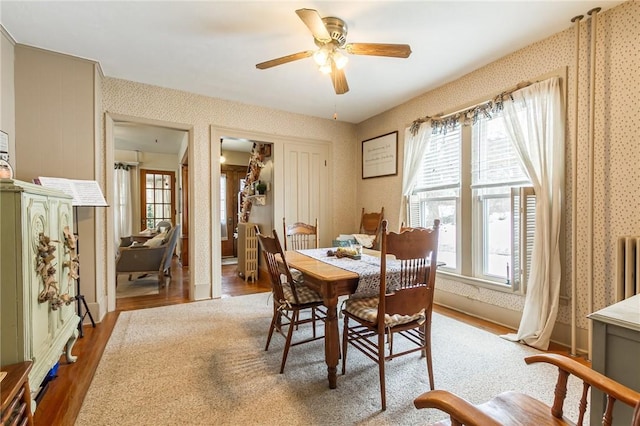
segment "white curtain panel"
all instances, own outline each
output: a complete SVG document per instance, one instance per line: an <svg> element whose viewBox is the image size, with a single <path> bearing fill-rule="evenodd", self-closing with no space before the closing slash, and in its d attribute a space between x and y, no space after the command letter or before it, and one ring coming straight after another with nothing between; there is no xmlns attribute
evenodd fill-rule
<svg viewBox="0 0 640 426"><path fill-rule="evenodd" d="M131 187L130 171L123 168L116 168L114 171L114 226L116 247L119 247L121 237L132 235L132 210Z"/></svg>
<svg viewBox="0 0 640 426"><path fill-rule="evenodd" d="M560 250L560 233L561 213L564 183L565 130L559 78L553 78L529 86L513 93L513 100L504 101L504 120L525 169L533 184L536 195L536 224L530 270L524 309L517 334L508 337L542 350L547 350L558 310L561 275Z"/></svg>
<svg viewBox="0 0 640 426"><path fill-rule="evenodd" d="M420 125L416 135L411 134L410 127L405 129L404 144L403 172L402 189L402 196L399 223L401 223L405 220L406 216L407 197L410 196L415 184L416 176L421 168L424 156L429 147L431 139L432 131L431 121L429 120Z"/></svg>

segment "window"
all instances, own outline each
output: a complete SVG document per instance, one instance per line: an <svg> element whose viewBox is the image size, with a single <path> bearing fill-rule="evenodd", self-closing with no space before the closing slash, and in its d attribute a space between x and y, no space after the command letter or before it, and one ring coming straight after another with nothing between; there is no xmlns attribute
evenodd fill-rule
<svg viewBox="0 0 640 426"><path fill-rule="evenodd" d="M409 222L413 226L431 226L435 217L441 220L438 260L447 263L440 270L483 282L514 289L524 289L522 276L528 269L535 219L535 198L532 191L530 182L521 164L501 118L480 118L470 127L458 126L453 130L432 136L409 203ZM525 256L524 262L519 258Z"/></svg>
<svg viewBox="0 0 640 426"><path fill-rule="evenodd" d="M471 182L473 201L472 205L475 229L474 259L478 259L474 276L489 280L505 282L511 279L510 269L513 265L511 255L514 232L513 220L520 213L512 212L511 187L530 186L530 181L522 168L516 151L510 139L502 119L498 118L491 119L481 118L471 128L472 161L471 168L472 169Z"/></svg>
<svg viewBox="0 0 640 426"><path fill-rule="evenodd" d="M147 170L142 169L140 173L141 178L140 183L144 186L141 192L141 222L142 228L155 228L157 223L165 220L175 224L174 208L175 202L175 173L169 171Z"/></svg>
<svg viewBox="0 0 640 426"><path fill-rule="evenodd" d="M428 151L425 154L423 163L424 167L419 171L415 189L410 201L410 225L427 227L433 224L434 219L440 219L441 223L440 228L438 256L438 260L446 263L446 269L457 270L458 261L457 250L458 246L457 242L458 236L456 229L458 221L460 198L461 175L460 171L461 129L458 128L445 134L432 135Z"/></svg>

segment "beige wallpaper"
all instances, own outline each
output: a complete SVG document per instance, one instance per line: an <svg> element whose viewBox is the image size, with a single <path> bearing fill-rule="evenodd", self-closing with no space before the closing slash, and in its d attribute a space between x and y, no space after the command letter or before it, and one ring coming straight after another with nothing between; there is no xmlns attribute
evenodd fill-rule
<svg viewBox="0 0 640 426"><path fill-rule="evenodd" d="M14 80L14 44L12 39L5 33L4 28L0 26L0 129L9 135L9 152L10 162L15 169L16 164L15 149L15 103Z"/></svg>
<svg viewBox="0 0 640 426"><path fill-rule="evenodd" d="M594 311L613 303L613 291L616 236L624 234L640 235L640 166L640 142L638 134L640 110L640 56L638 45L640 38L640 2L630 1L598 15L597 58L594 169L595 194L594 201ZM574 142L574 91L575 31L571 28L509 55L497 61L358 125L358 139L363 140L397 129L400 133L400 165L402 161L404 128L414 119L466 106L471 102L490 97L522 81L533 79L563 67L568 67L566 183L566 263L563 270L564 282L563 294L570 295L571 269L571 210L575 203L571 200L572 176L572 146ZM591 231L587 225L587 213L591 206L588 200L588 155L589 47L591 19L581 23L578 104L578 249L577 253L578 297L578 326L586 329L589 310L587 303L587 237ZM373 209L383 205L392 226L397 226L402 175L395 177L366 180L359 183L357 204ZM438 289L508 310L520 311L523 305L522 297L467 285L453 281L438 279ZM570 306L566 298L561 305L558 322L565 324L570 322ZM569 26L572 17L566 17Z"/></svg>
<svg viewBox="0 0 640 426"><path fill-rule="evenodd" d="M190 164L189 171L193 173L194 183L190 190L196 205L191 211L190 223L191 229L198 229L189 237L195 239L195 249L190 253L195 277L195 286L211 286L212 278L211 249L219 249L219 244L211 240L211 210L216 207L211 200L210 125L246 131L305 139L330 141L332 145L331 155L334 173L331 184L333 200L332 223L323 225L331 229L335 234L353 231L356 225L353 215L355 204L355 185L345 185L344 182L353 182L355 177L353 161L356 157L355 144L355 129L353 125L218 99L119 79L105 78L103 82L103 108L106 112L189 125L193 126L193 138L194 164Z"/></svg>

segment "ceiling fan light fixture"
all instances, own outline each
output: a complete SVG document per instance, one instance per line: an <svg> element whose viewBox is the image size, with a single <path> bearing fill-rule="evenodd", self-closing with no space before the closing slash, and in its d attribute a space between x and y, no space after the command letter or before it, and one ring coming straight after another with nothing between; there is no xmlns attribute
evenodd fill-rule
<svg viewBox="0 0 640 426"><path fill-rule="evenodd" d="M335 63L337 69L343 69L346 65L348 61L348 57L338 50L335 50L332 55L333 60Z"/></svg>
<svg viewBox="0 0 640 426"><path fill-rule="evenodd" d="M339 95L347 93L349 89L346 79L344 69L348 61L348 55L360 55L404 58L408 58L411 53L410 45L406 44L374 43L347 43L347 25L342 19L335 17L321 17L317 10L301 8L295 12L312 34L314 43L319 48L315 50L307 50L277 58L256 64L256 68L262 70L302 59L312 57L322 73L330 75L335 93Z"/></svg>
<svg viewBox="0 0 640 426"><path fill-rule="evenodd" d="M331 64L331 60L327 60L324 64L319 66L319 70L324 74L328 74L331 73L332 69Z"/></svg>
<svg viewBox="0 0 640 426"><path fill-rule="evenodd" d="M331 54L331 50L329 46L328 45L324 45L316 51L313 55L314 61L315 61L317 65L322 66L328 63L328 60Z"/></svg>

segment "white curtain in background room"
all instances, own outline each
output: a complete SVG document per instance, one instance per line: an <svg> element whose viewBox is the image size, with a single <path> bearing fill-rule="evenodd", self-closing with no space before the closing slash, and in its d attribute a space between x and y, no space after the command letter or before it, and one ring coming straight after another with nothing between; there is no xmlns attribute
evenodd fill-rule
<svg viewBox="0 0 640 426"><path fill-rule="evenodd" d="M119 246L121 237L132 235L132 218L133 214L132 209L131 189L130 166L116 163L114 173L114 226L116 247Z"/></svg>
<svg viewBox="0 0 640 426"><path fill-rule="evenodd" d="M504 102L504 120L525 169L534 187L536 196L535 231L530 270L523 313L517 334L504 336L513 340L521 341L533 347L544 350L548 347L558 310L561 276L560 249L560 231L564 176L565 135L560 84L560 78L552 78L529 86L513 93L513 98Z"/></svg>
<svg viewBox="0 0 640 426"><path fill-rule="evenodd" d="M422 166L422 162L427 151L430 143L432 132L431 120L420 124L414 136L410 127L405 129L403 166L402 195L399 224L406 220L407 214L406 210L408 197L410 196L415 184L416 177Z"/></svg>

